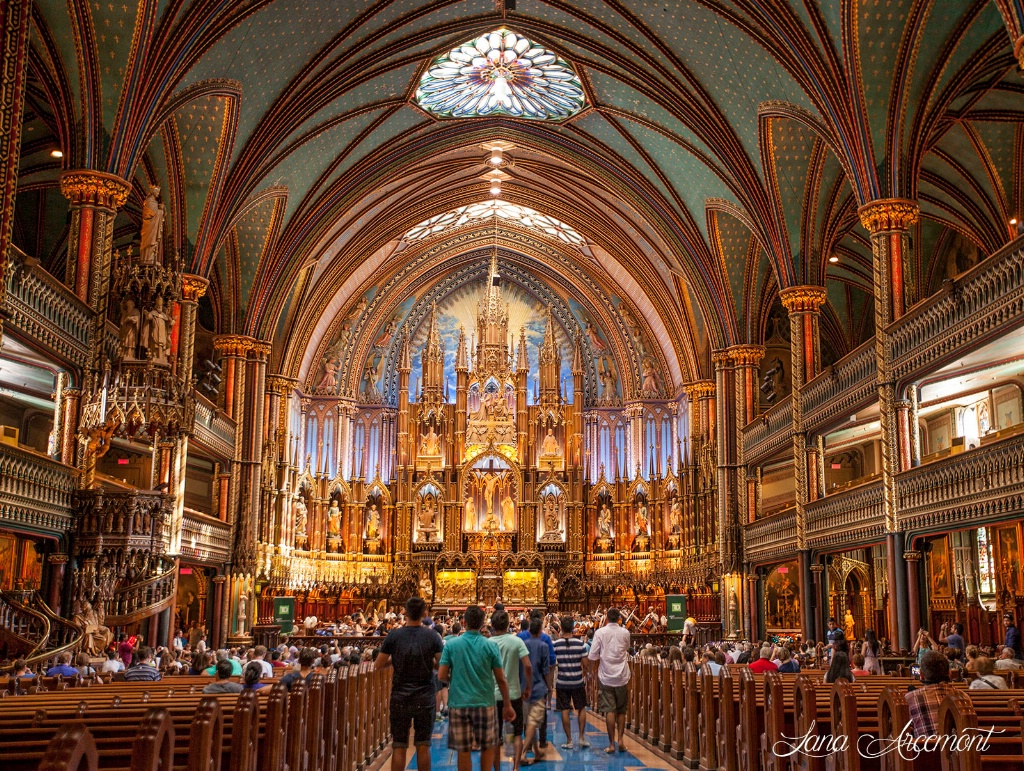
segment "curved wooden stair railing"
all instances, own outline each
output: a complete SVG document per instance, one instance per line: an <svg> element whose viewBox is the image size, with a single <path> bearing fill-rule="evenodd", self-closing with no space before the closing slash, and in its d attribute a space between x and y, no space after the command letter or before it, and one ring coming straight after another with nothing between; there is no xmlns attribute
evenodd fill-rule
<svg viewBox="0 0 1024 771"><path fill-rule="evenodd" d="M115 592L104 621L107 627L121 627L136 623L152 616L171 606L175 599L175 571L169 570L155 576L119 589Z"/></svg>
<svg viewBox="0 0 1024 771"><path fill-rule="evenodd" d="M73 652L81 648L85 632L77 625L57 615L37 594L29 597L34 607L28 606L20 599L8 592L0 591L0 620L4 625L9 640L12 629L33 630L31 638L21 635L32 647L22 655L31 670L64 652ZM0 668L1 672L12 667Z"/></svg>

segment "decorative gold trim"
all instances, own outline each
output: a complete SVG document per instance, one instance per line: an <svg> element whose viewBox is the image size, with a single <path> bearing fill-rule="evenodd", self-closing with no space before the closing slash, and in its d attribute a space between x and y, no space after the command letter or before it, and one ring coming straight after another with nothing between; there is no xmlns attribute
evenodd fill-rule
<svg viewBox="0 0 1024 771"><path fill-rule="evenodd" d="M285 394L290 390L298 388L300 381L296 378L292 378L279 374L268 375L266 382L267 389L281 394Z"/></svg>
<svg viewBox="0 0 1024 771"><path fill-rule="evenodd" d="M920 209L917 202L909 199L892 198L873 201L859 208L858 214L863 225L871 234L891 231L906 230L917 222L919 218Z"/></svg>
<svg viewBox="0 0 1024 771"><path fill-rule="evenodd" d="M919 562L922 558L922 553L919 551L907 551L903 553L903 559L908 562Z"/></svg>
<svg viewBox="0 0 1024 771"><path fill-rule="evenodd" d="M253 340L251 351L254 358L264 361L268 359L272 351L272 343L269 341Z"/></svg>
<svg viewBox="0 0 1024 771"><path fill-rule="evenodd" d="M209 281L201 276L190 274L182 274L182 299L187 302L198 302L199 299L204 296L209 285Z"/></svg>
<svg viewBox="0 0 1024 771"><path fill-rule="evenodd" d="M116 175L90 170L76 170L63 173L60 177L60 186L62 194L73 204L90 204L112 209L117 209L124 205L131 190L131 184Z"/></svg>
<svg viewBox="0 0 1024 771"><path fill-rule="evenodd" d="M764 346L744 344L730 347L726 350L731 356L738 366L745 366L758 367L765 354L765 350Z"/></svg>
<svg viewBox="0 0 1024 771"><path fill-rule="evenodd" d="M827 300L827 294L824 287L812 285L799 285L785 288L779 292L780 300L785 308L790 314L797 313L818 313L821 307Z"/></svg>
<svg viewBox="0 0 1024 771"><path fill-rule="evenodd" d="M1014 55L1018 62L1019 71L1024 76L1024 35L1023 35L1017 39L1014 45Z"/></svg>
<svg viewBox="0 0 1024 771"><path fill-rule="evenodd" d="M214 345L215 351L223 357L225 356L244 357L253 347L256 342L253 338L240 335L222 335L214 338Z"/></svg>
<svg viewBox="0 0 1024 771"><path fill-rule="evenodd" d="M684 390L692 403L703 398L708 398L715 395L716 387L714 381L708 380L702 380L684 386Z"/></svg>
<svg viewBox="0 0 1024 771"><path fill-rule="evenodd" d="M62 553L56 553L54 554L50 554L47 559L48 563L52 565L64 565L68 563L70 555Z"/></svg>

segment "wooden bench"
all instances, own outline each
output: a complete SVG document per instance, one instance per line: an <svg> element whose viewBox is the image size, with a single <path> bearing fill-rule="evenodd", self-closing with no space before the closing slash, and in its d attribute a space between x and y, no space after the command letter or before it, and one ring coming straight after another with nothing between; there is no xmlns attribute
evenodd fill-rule
<svg viewBox="0 0 1024 771"><path fill-rule="evenodd" d="M958 745L944 745L939 752L944 771L1020 771L1024 766L1024 717L1020 706L1024 701L1024 690L956 690L947 695L940 707L938 729L941 735L958 739ZM991 736L978 733L994 729Z"/></svg>

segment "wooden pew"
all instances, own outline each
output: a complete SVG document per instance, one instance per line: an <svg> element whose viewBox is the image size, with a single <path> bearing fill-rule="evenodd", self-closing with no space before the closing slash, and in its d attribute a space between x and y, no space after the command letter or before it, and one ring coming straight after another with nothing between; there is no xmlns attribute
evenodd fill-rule
<svg viewBox="0 0 1024 771"><path fill-rule="evenodd" d="M719 675L719 698L716 737L718 745L717 749L718 771L738 771L738 748L740 739L737 732L740 719L741 672L747 668L743 665L725 665Z"/></svg>
<svg viewBox="0 0 1024 771"><path fill-rule="evenodd" d="M946 696L940 708L938 730L941 735L959 739L958 745L943 745L939 753L944 771L1020 771L1024 766L1024 718L1021 714L1020 705L1024 699L1024 690L1000 691L974 690L954 690ZM986 731L991 728L996 730L991 736L984 736L984 750L978 730Z"/></svg>

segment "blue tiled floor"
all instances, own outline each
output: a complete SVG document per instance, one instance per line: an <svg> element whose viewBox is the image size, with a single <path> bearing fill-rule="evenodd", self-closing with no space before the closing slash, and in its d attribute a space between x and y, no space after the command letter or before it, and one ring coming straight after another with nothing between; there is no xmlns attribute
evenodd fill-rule
<svg viewBox="0 0 1024 771"><path fill-rule="evenodd" d="M530 767L532 771L585 771L589 769L600 769L604 771L666 771L674 766L653 755L627 735L625 743L628 752L609 754L604 751L608 744L603 719L592 713L588 714L588 721L587 736L592 746L588 749L563 750L558 746L566 741L561 725L560 715L553 710L548 713L548 743L545 760ZM432 771L443 771L456 768L456 755L447 746L448 722L436 723L432 739L431 755ZM417 769L415 753L410 751L407 769ZM511 762L502 755L502 769L511 770ZM575 734L577 720L573 717L574 742L578 748L578 738ZM479 755L475 754L473 765L474 771L479 768Z"/></svg>

